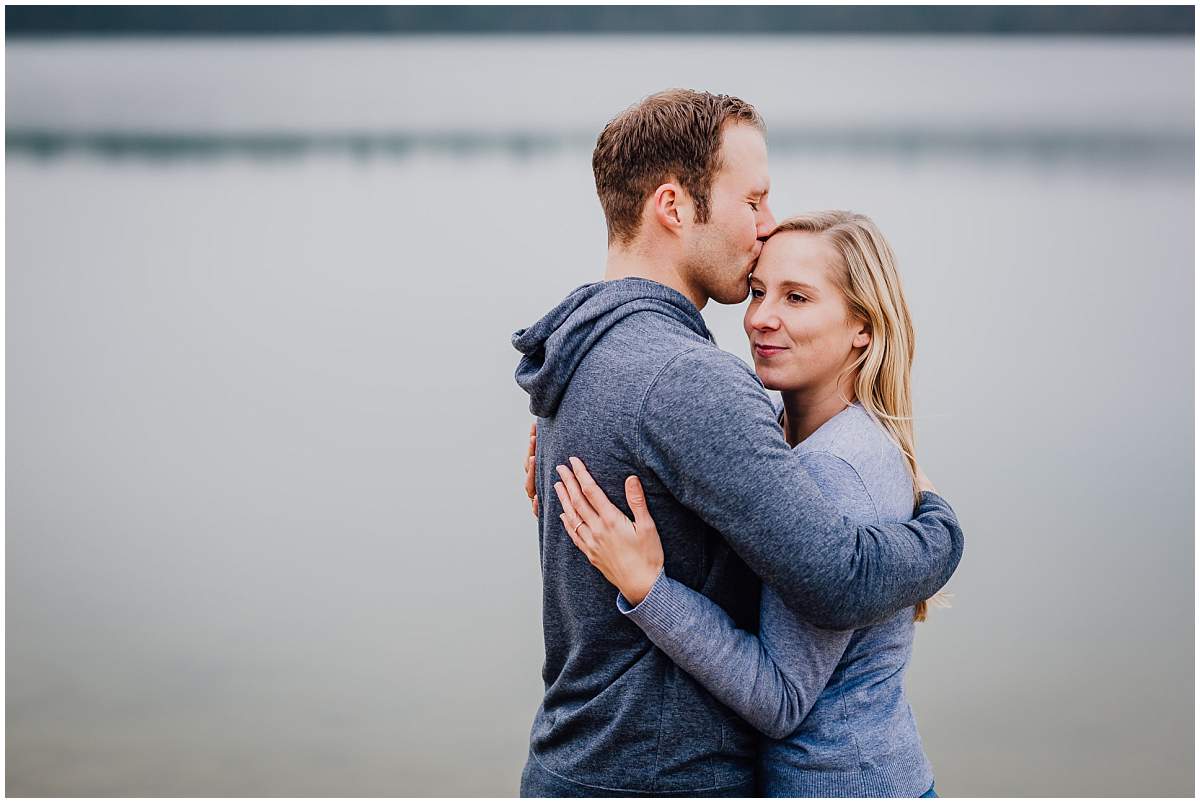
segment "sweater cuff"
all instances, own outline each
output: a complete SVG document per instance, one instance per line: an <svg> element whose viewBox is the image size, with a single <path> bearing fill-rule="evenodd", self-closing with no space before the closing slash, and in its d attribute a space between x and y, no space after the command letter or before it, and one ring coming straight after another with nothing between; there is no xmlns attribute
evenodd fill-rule
<svg viewBox="0 0 1200 803"><path fill-rule="evenodd" d="M665 575L665 567L660 572L648 594L638 605L634 606L621 594L617 594L617 606L619 611L633 621L647 633L669 633L676 629L687 618L687 608L679 592L680 584Z"/></svg>
<svg viewBox="0 0 1200 803"><path fill-rule="evenodd" d="M936 493L924 489L921 493L921 504L924 505L928 504L944 509L953 515L953 510L948 502L942 497Z"/></svg>

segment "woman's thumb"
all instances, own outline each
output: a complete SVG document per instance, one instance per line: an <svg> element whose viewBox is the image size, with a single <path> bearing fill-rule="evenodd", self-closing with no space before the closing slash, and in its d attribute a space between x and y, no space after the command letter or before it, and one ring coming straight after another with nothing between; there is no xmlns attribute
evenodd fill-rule
<svg viewBox="0 0 1200 803"><path fill-rule="evenodd" d="M626 501L634 517L636 524L640 525L644 523L653 524L646 503L644 491L639 479L635 476L628 476L625 483Z"/></svg>

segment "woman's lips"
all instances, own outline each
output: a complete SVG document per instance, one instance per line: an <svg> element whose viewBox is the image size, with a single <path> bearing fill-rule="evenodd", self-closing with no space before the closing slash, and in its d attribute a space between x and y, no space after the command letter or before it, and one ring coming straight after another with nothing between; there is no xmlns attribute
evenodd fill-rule
<svg viewBox="0 0 1200 803"><path fill-rule="evenodd" d="M773 356L787 349L785 347L771 346L756 344L754 350L756 355L764 358Z"/></svg>

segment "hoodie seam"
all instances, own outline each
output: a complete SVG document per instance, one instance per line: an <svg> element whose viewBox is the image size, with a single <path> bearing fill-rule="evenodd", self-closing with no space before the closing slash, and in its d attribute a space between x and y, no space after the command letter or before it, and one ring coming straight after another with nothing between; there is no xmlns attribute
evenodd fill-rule
<svg viewBox="0 0 1200 803"><path fill-rule="evenodd" d="M699 349L704 348L704 345L697 344L675 355L662 366L648 385L639 404L637 419L637 459L642 468L648 468L644 456L643 448L644 438L644 410L649 397L664 373L679 359Z"/></svg>

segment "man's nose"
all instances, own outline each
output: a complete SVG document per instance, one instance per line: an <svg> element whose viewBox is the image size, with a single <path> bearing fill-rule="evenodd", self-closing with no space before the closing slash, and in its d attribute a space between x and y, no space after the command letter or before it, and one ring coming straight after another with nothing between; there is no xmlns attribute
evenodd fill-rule
<svg viewBox="0 0 1200 803"><path fill-rule="evenodd" d="M777 224L774 216L768 205L765 202L759 206L759 214L757 224L757 235L760 240L764 240L775 228Z"/></svg>

